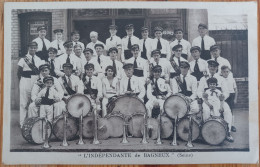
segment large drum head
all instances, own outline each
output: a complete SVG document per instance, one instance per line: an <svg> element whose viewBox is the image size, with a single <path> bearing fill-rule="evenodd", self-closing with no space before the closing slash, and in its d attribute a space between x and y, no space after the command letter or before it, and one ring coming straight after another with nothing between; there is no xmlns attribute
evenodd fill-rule
<svg viewBox="0 0 260 167"><path fill-rule="evenodd" d="M169 97L165 100L164 106L164 110L169 117L173 119L175 119L178 115L178 118L181 118L185 116L188 110L188 102L184 96L180 94L176 94Z"/></svg>
<svg viewBox="0 0 260 167"><path fill-rule="evenodd" d="M169 118L165 116L161 116L161 138L165 139L171 136L173 131L173 126L172 122Z"/></svg>
<svg viewBox="0 0 260 167"><path fill-rule="evenodd" d="M109 121L105 118L99 118L98 121L98 129L97 133L98 135L98 139L103 140L108 139L110 135L110 131L112 128L111 123L110 125L110 121Z"/></svg>
<svg viewBox="0 0 260 167"><path fill-rule="evenodd" d="M227 134L227 129L226 124L221 121L217 119L208 119L203 125L201 132L203 138L208 144L213 145L218 145L222 143L225 139Z"/></svg>
<svg viewBox="0 0 260 167"><path fill-rule="evenodd" d="M143 129L142 129L144 122L144 114L140 113L136 113L138 114L133 114L130 120L129 121L129 133L131 134L135 137L140 137L144 136L142 134Z"/></svg>
<svg viewBox="0 0 260 167"><path fill-rule="evenodd" d="M144 104L139 98L131 96L127 96L127 95L125 96L120 96L114 100L109 103L108 106L108 113L115 112L119 112L125 115L131 115L135 113L146 113L146 109Z"/></svg>
<svg viewBox="0 0 260 167"><path fill-rule="evenodd" d="M67 117L66 130L66 139L69 141L75 139L78 131L78 124L75 118ZM64 139L64 117L62 114L54 119L53 126L53 133L57 139L62 140Z"/></svg>
<svg viewBox="0 0 260 167"><path fill-rule="evenodd" d="M110 123L111 127L111 129L109 129L110 138L111 137L120 137L124 134L123 133L124 120L122 115L118 115L114 114L115 115L109 115L106 117Z"/></svg>
<svg viewBox="0 0 260 167"><path fill-rule="evenodd" d="M72 95L68 100L67 106L66 106L69 113L74 117L79 118L82 114L84 118L85 115L86 116L91 109L91 103L88 97L82 94L74 94L76 95Z"/></svg>
<svg viewBox="0 0 260 167"><path fill-rule="evenodd" d="M189 131L189 120L188 118L184 118L180 120L177 127L177 131L178 135L182 140L187 141L188 141ZM200 128L198 123L192 119L192 141L196 140L199 137L200 133Z"/></svg>
<svg viewBox="0 0 260 167"><path fill-rule="evenodd" d="M84 117L83 120L83 137L86 138L93 138L94 134L94 123L93 118L94 120L93 116L86 116L88 117Z"/></svg>

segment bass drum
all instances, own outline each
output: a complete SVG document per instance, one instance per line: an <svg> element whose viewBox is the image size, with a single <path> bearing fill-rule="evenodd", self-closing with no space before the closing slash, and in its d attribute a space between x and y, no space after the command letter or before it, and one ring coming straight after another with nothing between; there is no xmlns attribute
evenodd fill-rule
<svg viewBox="0 0 260 167"><path fill-rule="evenodd" d="M210 145L220 145L226 139L228 131L228 126L224 119L220 118L222 117L217 117L213 116L206 120L203 125L201 130L201 134L204 140Z"/></svg>
<svg viewBox="0 0 260 167"><path fill-rule="evenodd" d="M117 113L112 113L108 115L105 118L110 122L111 128L112 129L109 129L110 138L111 137L119 137L123 136L124 119L124 118L123 114Z"/></svg>
<svg viewBox="0 0 260 167"><path fill-rule="evenodd" d="M188 141L189 131L189 118L187 117L185 117L181 119L178 123L177 129L177 133L180 138L185 141ZM192 119L192 141L197 140L200 135L200 131L201 119L199 119L195 116L193 116Z"/></svg>
<svg viewBox="0 0 260 167"><path fill-rule="evenodd" d="M146 109L144 104L138 97L126 95L124 95L116 97L108 103L107 108L108 114L113 112L117 113L121 112L119 113L126 115L131 115L135 113L146 113Z"/></svg>
<svg viewBox="0 0 260 167"><path fill-rule="evenodd" d="M129 121L129 133L135 137L140 137L144 136L142 134L143 129L142 128L144 124L144 113L135 113L134 115L133 113Z"/></svg>
<svg viewBox="0 0 260 167"><path fill-rule="evenodd" d="M109 122L106 118L99 118L97 122L98 122L98 129L97 133L98 135L98 139L103 140L108 139L110 136L110 129L112 129L112 125L110 124L110 120Z"/></svg>
<svg viewBox="0 0 260 167"><path fill-rule="evenodd" d="M179 119L183 118L189 110L190 106L189 100L182 94L177 93L169 97L165 100L164 106L164 110L167 115L171 118L174 119L178 116Z"/></svg>
<svg viewBox="0 0 260 167"><path fill-rule="evenodd" d="M91 103L88 97L83 94L74 94L69 98L66 106L67 110L73 117L78 118L82 115L83 117L87 115L90 112L91 108Z"/></svg>
<svg viewBox="0 0 260 167"><path fill-rule="evenodd" d="M30 117L32 118L27 118L24 123L22 127L22 135L27 142L35 144L40 144L44 143L45 133L45 129L46 123L45 118L35 117ZM52 131L52 127L50 122L48 120L48 125L47 123L48 129L47 131L48 135L49 139L50 139Z"/></svg>
<svg viewBox="0 0 260 167"><path fill-rule="evenodd" d="M173 131L173 124L171 120L167 117L165 116L161 116L161 138L164 139L168 138L172 135Z"/></svg>
<svg viewBox="0 0 260 167"><path fill-rule="evenodd" d="M78 129L78 123L76 119L70 116L67 117L66 130L66 139L69 141L75 139L77 135ZM63 140L64 138L64 116L63 114L56 117L53 122L53 133L56 138L60 140Z"/></svg>

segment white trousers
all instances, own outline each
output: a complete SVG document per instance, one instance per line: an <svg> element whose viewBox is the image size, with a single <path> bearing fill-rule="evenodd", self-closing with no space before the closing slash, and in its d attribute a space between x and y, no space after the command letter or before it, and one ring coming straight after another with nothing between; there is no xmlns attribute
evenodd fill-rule
<svg viewBox="0 0 260 167"><path fill-rule="evenodd" d="M40 117L46 117L47 115L47 120L51 122L53 121L53 114L54 106L52 105L40 105Z"/></svg>

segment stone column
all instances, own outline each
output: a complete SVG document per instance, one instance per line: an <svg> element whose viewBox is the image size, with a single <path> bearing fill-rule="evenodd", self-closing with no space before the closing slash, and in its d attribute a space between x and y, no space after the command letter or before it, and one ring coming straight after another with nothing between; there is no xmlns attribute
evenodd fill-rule
<svg viewBox="0 0 260 167"><path fill-rule="evenodd" d="M191 44L192 43L193 39L197 37L199 35L198 32L198 26L200 23L204 23L204 24L208 25L208 13L207 9L187 9L187 15L186 21L187 19L188 36L188 40Z"/></svg>

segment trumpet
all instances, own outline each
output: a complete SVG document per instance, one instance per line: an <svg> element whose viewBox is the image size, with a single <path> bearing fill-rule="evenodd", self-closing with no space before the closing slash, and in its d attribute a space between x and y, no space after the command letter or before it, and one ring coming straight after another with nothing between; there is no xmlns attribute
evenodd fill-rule
<svg viewBox="0 0 260 167"><path fill-rule="evenodd" d="M157 142L156 140L155 144L160 145L162 144L161 137L161 113L159 113L157 120L158 118L158 127L157 138Z"/></svg>
<svg viewBox="0 0 260 167"><path fill-rule="evenodd" d="M192 143L192 126L193 124L192 117L190 114L189 119L189 128L188 141L186 145L186 146L192 148L190 147L194 147Z"/></svg>
<svg viewBox="0 0 260 167"><path fill-rule="evenodd" d="M48 132L49 126L48 125L49 121L47 119L47 115L46 113L45 120L45 124L44 128L45 134L44 139L44 143L42 147L42 148L46 149L51 147L49 144L49 137Z"/></svg>
<svg viewBox="0 0 260 167"><path fill-rule="evenodd" d="M126 122L128 122L128 118L125 116L124 117L123 131L123 137L121 143L125 144L129 142L127 139L127 137L126 132L128 123Z"/></svg>
<svg viewBox="0 0 260 167"><path fill-rule="evenodd" d="M83 140L83 110L82 108L82 113L80 117L79 130L79 141L77 143L78 145L82 145L85 144Z"/></svg>
<svg viewBox="0 0 260 167"><path fill-rule="evenodd" d="M97 122L97 111L96 107L93 111L93 115L94 127L94 138L92 144L100 144L102 143L98 140L98 136L97 129L98 131Z"/></svg>
<svg viewBox="0 0 260 167"><path fill-rule="evenodd" d="M174 131L173 140L171 144L173 146L174 146L178 145L177 140L177 131L176 133L177 129L177 124L178 116L176 116L176 118L174 120Z"/></svg>
<svg viewBox="0 0 260 167"><path fill-rule="evenodd" d="M145 112L144 116L144 120L143 133L143 137L141 141L142 144L147 144L148 142L146 138L147 136L147 115Z"/></svg>
<svg viewBox="0 0 260 167"><path fill-rule="evenodd" d="M63 141L61 145L62 146L66 147L66 146L70 145L67 143L67 115L64 111L63 113L64 117L63 130L64 135L63 136Z"/></svg>

